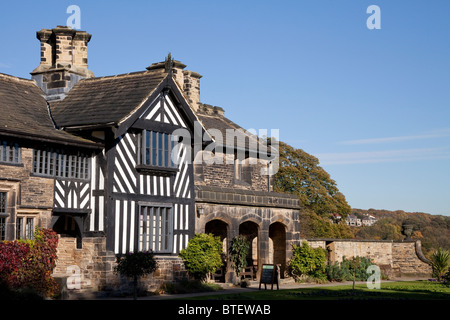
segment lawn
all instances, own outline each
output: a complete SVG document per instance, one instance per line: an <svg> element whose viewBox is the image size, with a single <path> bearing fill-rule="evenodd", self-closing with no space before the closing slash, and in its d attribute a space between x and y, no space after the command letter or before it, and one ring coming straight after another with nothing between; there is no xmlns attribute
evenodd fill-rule
<svg viewBox="0 0 450 320"><path fill-rule="evenodd" d="M354 291L351 285L342 285L279 290L258 290L234 294L228 294L212 295L197 297L194 299L205 300L450 300L450 287L439 283L435 283L425 280L419 281L381 282L381 289L368 289L366 284L357 284Z"/></svg>

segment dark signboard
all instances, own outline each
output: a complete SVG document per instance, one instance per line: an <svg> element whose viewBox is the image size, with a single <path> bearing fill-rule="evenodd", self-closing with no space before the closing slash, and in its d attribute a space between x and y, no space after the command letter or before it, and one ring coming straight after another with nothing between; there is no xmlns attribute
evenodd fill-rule
<svg viewBox="0 0 450 320"><path fill-rule="evenodd" d="M279 289L278 284L278 277L277 266L274 264L263 264L260 279L259 289L261 289L261 284L264 284L266 290L267 288L267 284L271 284L271 288L273 291L273 285L276 284L277 286L277 290Z"/></svg>

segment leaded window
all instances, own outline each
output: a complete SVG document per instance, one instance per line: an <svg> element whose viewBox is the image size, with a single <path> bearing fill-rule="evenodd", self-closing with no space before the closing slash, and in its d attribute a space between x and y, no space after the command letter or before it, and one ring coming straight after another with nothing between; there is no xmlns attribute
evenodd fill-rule
<svg viewBox="0 0 450 320"><path fill-rule="evenodd" d="M16 239L22 239L23 237L23 222L24 218L20 217L19 216L16 220Z"/></svg>
<svg viewBox="0 0 450 320"><path fill-rule="evenodd" d="M21 149L17 143L13 143L5 141L0 141L0 162L10 163L14 163L18 164L21 163Z"/></svg>
<svg viewBox="0 0 450 320"><path fill-rule="evenodd" d="M32 239L34 238L33 233L34 235L34 219L32 218L28 218L26 219L25 234L25 238L28 239Z"/></svg>
<svg viewBox="0 0 450 320"><path fill-rule="evenodd" d="M0 214L6 214L7 212L7 192L0 192Z"/></svg>
<svg viewBox="0 0 450 320"><path fill-rule="evenodd" d="M172 150L174 147L175 143L171 134L159 132L143 130L141 137L141 149L140 164L145 165L157 167L168 168L174 168L176 167L172 158Z"/></svg>
<svg viewBox="0 0 450 320"><path fill-rule="evenodd" d="M5 192L0 192L0 240L6 240L6 224L7 226L6 220L8 216L7 211L7 193Z"/></svg>
<svg viewBox="0 0 450 320"><path fill-rule="evenodd" d="M31 239L31 241L34 237L34 218L32 217L17 217L16 222L16 239Z"/></svg>
<svg viewBox="0 0 450 320"><path fill-rule="evenodd" d="M170 253L172 250L172 237L173 233L172 214L172 206L170 205L160 204L162 205L144 205L140 206L139 229L139 250L144 251L153 250L151 251L162 253Z"/></svg>
<svg viewBox="0 0 450 320"><path fill-rule="evenodd" d="M6 218L4 217L0 217L0 241L5 240L6 240Z"/></svg>
<svg viewBox="0 0 450 320"><path fill-rule="evenodd" d="M80 153L76 155L63 153L57 150L50 149L46 150L33 150L33 173L37 175L62 178L69 178L87 180L90 178L90 158L87 156Z"/></svg>

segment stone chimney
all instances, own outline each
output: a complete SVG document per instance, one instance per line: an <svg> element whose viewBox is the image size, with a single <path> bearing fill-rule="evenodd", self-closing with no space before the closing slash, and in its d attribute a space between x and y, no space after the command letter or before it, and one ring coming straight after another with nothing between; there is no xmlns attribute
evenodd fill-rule
<svg viewBox="0 0 450 320"><path fill-rule="evenodd" d="M202 76L196 72L186 70L182 72L184 77L183 89L188 100L191 106L194 110L195 111L197 111L201 103L200 102L200 79Z"/></svg>
<svg viewBox="0 0 450 320"><path fill-rule="evenodd" d="M168 56L164 62L155 63L145 69L154 72L164 72L166 73L171 72L175 80L183 91L186 98L191 107L195 111L197 111L200 105L200 81L201 75L192 71L184 70L187 66L180 62L181 61L173 60L169 52Z"/></svg>
<svg viewBox="0 0 450 320"><path fill-rule="evenodd" d="M78 31L69 27L59 26L57 28L51 29L43 29L37 32L37 37L41 44L41 60L40 64L31 74L36 83L47 95L47 100L60 100L64 98L70 90L80 79L93 77L94 75L88 68L87 45L92 36L84 31Z"/></svg>

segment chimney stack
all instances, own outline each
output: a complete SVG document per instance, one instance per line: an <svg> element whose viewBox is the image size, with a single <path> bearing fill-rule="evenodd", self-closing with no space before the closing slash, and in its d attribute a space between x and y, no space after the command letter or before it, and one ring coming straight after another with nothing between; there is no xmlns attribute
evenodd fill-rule
<svg viewBox="0 0 450 320"><path fill-rule="evenodd" d="M183 70L184 80L183 89L189 103L194 110L195 111L197 111L199 107L200 103L200 79L202 76L196 72L185 70L184 72Z"/></svg>
<svg viewBox="0 0 450 320"><path fill-rule="evenodd" d="M195 111L197 111L200 105L200 79L202 76L196 72L185 70L186 66L178 60L173 60L170 53L164 62L155 63L145 69L154 72L172 72L173 77L183 91L186 98L191 107Z"/></svg>
<svg viewBox="0 0 450 320"><path fill-rule="evenodd" d="M41 60L40 64L31 74L36 83L47 94L47 100L62 100L70 90L80 79L93 77L94 75L88 68L87 49L87 45L92 36L84 31L78 31L69 27L59 26L57 28L51 29L43 29L37 32L37 37L41 44Z"/></svg>

